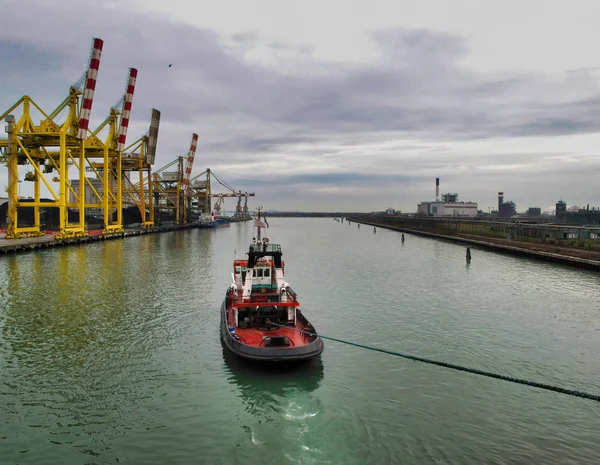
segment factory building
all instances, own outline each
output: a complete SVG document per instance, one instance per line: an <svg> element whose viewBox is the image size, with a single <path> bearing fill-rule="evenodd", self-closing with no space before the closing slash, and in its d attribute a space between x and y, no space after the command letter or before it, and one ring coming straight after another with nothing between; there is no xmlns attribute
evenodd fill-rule
<svg viewBox="0 0 600 465"><path fill-rule="evenodd" d="M84 195L86 204L98 204L100 207L100 202L98 198L94 193L90 186L90 183L96 191L103 197L104 191L104 186L103 182L99 179L95 178L88 178L85 184L85 191ZM80 186L79 179L70 179L70 184L74 191L79 194L80 190ZM69 190L69 203L76 203L77 199L71 190Z"/></svg>
<svg viewBox="0 0 600 465"><path fill-rule="evenodd" d="M516 206L514 202L510 201L504 202L504 192L498 192L498 216L502 218L509 218L516 215Z"/></svg>
<svg viewBox="0 0 600 465"><path fill-rule="evenodd" d="M458 200L458 193L449 193L442 195L441 200L439 194L439 178L436 178L436 201L424 201L419 204L417 208L417 215L440 217L473 217L477 216L478 210L478 205L474 202L462 202Z"/></svg>
<svg viewBox="0 0 600 465"><path fill-rule="evenodd" d="M585 208L575 210L567 209L566 202L561 200L556 203L556 222L563 224L592 225L600 225L600 208L590 208L589 205Z"/></svg>
<svg viewBox="0 0 600 465"><path fill-rule="evenodd" d="M84 193L85 203L88 204L98 204L99 208L101 207L101 202L95 194L90 186L91 185L102 198L104 194L104 184L103 179L88 177L84 185L85 187ZM71 179L70 184L75 193L79 196L80 188L79 179ZM116 198L117 195L117 180L113 174L112 181L112 191ZM128 186L132 183L129 181L129 173L123 173L123 186ZM77 203L77 199L71 190L68 190L69 196L69 203ZM103 170L98 170L100 176L103 176ZM127 203L128 197L123 197L124 203Z"/></svg>

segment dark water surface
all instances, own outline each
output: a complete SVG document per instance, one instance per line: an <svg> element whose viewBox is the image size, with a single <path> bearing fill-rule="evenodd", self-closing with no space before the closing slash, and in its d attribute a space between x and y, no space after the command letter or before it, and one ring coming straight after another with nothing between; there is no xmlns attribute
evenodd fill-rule
<svg viewBox="0 0 600 465"><path fill-rule="evenodd" d="M218 338L219 304L229 282L234 251L242 257L252 237L251 222L225 229L175 232L0 258L0 464L434 464L600 464L600 404L427 365L327 341L322 358L295 372L281 373L250 368L225 355ZM403 246L398 233L321 219L271 219L268 235L283 247L287 279L299 294L304 313L322 334L600 394L600 275L473 249L471 266L465 266L465 247L407 235Z"/></svg>

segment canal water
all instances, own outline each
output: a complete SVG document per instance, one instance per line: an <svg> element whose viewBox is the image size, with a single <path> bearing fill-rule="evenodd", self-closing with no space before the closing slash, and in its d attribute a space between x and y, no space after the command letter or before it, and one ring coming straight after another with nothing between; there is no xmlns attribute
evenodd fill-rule
<svg viewBox="0 0 600 465"><path fill-rule="evenodd" d="M225 355L219 341L219 307L230 278L232 259L243 256L253 234L250 221L219 230L190 230L0 257L0 464L439 464L600 464L600 404L593 402L424 364L328 341L321 359L292 372L259 371ZM305 314L321 334L600 394L600 275L475 249L467 266L464 246L411 236L402 245L400 233L324 219L271 219L268 236L283 247L287 278L299 296Z"/></svg>

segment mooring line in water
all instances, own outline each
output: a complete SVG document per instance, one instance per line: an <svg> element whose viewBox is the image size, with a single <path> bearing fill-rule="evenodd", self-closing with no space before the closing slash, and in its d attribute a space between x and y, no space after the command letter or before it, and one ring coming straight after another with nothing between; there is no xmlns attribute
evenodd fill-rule
<svg viewBox="0 0 600 465"><path fill-rule="evenodd" d="M462 366L445 362L434 360L380 348L343 340L303 330L301 330L270 322L275 326L284 327L309 335L318 337L353 346L400 357L411 360L439 366L465 372L515 383L568 395L592 400L600 402L600 395L591 394L586 392L576 390L572 390L552 385L513 377Z"/></svg>

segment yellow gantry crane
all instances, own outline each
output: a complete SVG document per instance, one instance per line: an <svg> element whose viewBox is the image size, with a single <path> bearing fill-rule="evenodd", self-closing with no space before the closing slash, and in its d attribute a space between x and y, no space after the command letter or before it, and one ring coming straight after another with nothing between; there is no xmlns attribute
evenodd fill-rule
<svg viewBox="0 0 600 465"><path fill-rule="evenodd" d="M153 108L149 132L136 141L125 150L123 161L123 169L124 173L137 171L139 180L137 184L132 183L130 176L124 176L125 183L124 189L130 199L139 209L142 221L142 227L145 229L153 228L154 224L153 183L149 182L152 178L152 165L154 164L156 151L160 117L160 112Z"/></svg>
<svg viewBox="0 0 600 465"><path fill-rule="evenodd" d="M208 216L213 215L212 198L218 198L214 206L216 215L219 216L223 205L224 198L231 197L238 197L238 206L236 209L236 217L243 217L248 216L247 201L247 197L255 197L254 193L237 191L227 183L223 181L210 169L207 169L190 180L190 185L188 197L189 208L198 215L203 215ZM227 193L212 193L211 184L211 178L213 178L222 186L230 192ZM241 209L241 198L245 198L245 206L243 212Z"/></svg>
<svg viewBox="0 0 600 465"><path fill-rule="evenodd" d="M141 150L137 158L129 155L124 163L122 155L125 145L137 75L137 70L132 67L129 71L126 89L122 98L110 111L109 115L95 131L89 131L90 116L104 41L95 37L92 46L88 69L79 81L70 88L68 97L52 112L46 113L28 96L24 96L5 112L0 118L6 121L7 139L0 139L0 155L8 170L8 225L6 238L17 238L44 235L46 229L41 221L42 212L58 211L57 232L54 236L58 239L88 235L86 224L86 211L100 211L103 223L103 234L123 233L123 173L136 169L143 180L143 172L150 173L150 166L154 161L158 123L154 109L150 135L128 147L135 153L137 143ZM19 184L23 181L31 181L33 185L33 197L26 199L19 195ZM33 207L33 219L28 225L19 219L19 211L24 207ZM38 126L33 123L32 110L37 110L43 118ZM42 201L41 193L42 184L51 196L50 201ZM29 170L22 179L19 172L20 166L27 166ZM76 170L76 178L69 182L69 174ZM151 224L151 218L144 214L144 223ZM76 211L76 220L72 222L69 214ZM86 172L93 172L97 178L87 177ZM103 141L100 135L103 131L109 133ZM17 120L13 114L20 110L21 115ZM66 113L65 121L61 123L59 118ZM91 162L98 158L101 162Z"/></svg>
<svg viewBox="0 0 600 465"><path fill-rule="evenodd" d="M101 188L97 190L88 178L86 184L92 193L84 204L84 208L97 209L100 205L103 212L103 234L116 234L124 232L123 223L123 158L122 153L125 148L126 139L137 75L137 69L131 68L128 75L127 83L124 95L111 109L109 115L88 137L86 141L86 158L102 158L102 163L89 163L89 170L96 174L96 185ZM108 135L104 141L100 139L99 134L108 127ZM85 197L85 188L82 193Z"/></svg>
<svg viewBox="0 0 600 465"><path fill-rule="evenodd" d="M70 88L68 97L52 112L46 113L28 96L24 96L0 116L6 123L7 139L0 140L2 151L2 160L8 168L8 218L7 239L43 235L40 216L42 207L57 207L59 214L57 238L80 236L87 235L84 222L85 210L83 189L86 179L84 166L86 161L85 148L94 92L103 44L102 39L93 39L88 70L78 82ZM27 165L31 170L25 175L24 180L33 182L33 198L23 200L19 195L19 166ZM19 224L18 207L33 207L33 224ZM75 191L68 181L69 165L77 168L80 187L79 193ZM68 217L68 206L79 207L78 222L71 223ZM54 200L49 202L41 202L41 187L43 183ZM44 118L37 127L33 121L31 109L37 110ZM67 114L66 119L61 125L58 121L58 116L66 110ZM51 175L55 170L59 175L49 179L45 175ZM17 121L13 113L19 110L21 115ZM69 203L68 193L73 195L74 201ZM58 192L51 185L58 183Z"/></svg>
<svg viewBox="0 0 600 465"><path fill-rule="evenodd" d="M194 132L187 157L179 156L155 172L152 177L152 189L154 197L155 215L156 221L160 222L165 214L172 218L176 224L186 224L188 221L188 212L186 206L186 198L189 191L190 181L190 177L197 147L198 135ZM177 171L166 171L175 166Z"/></svg>
<svg viewBox="0 0 600 465"><path fill-rule="evenodd" d="M145 230L154 227L154 211L152 189L154 183L148 182L152 177L152 169L155 159L160 119L160 111L153 108L149 132L122 150L120 170L118 168L118 163L99 163L93 163L89 171L95 171L104 186L105 181L109 187L108 192L117 194L104 199L105 218L110 222L110 215L114 217L113 210L117 204L117 218L112 225L105 224L105 231L110 232L112 226L113 231L122 224L122 219L119 215L125 205L132 204L138 208L141 219L141 225ZM136 184L131 178L133 173L137 174L138 181ZM125 138L122 138L120 144L125 145ZM122 179L120 189L118 183L118 178ZM117 184L116 191L113 184Z"/></svg>
<svg viewBox="0 0 600 465"><path fill-rule="evenodd" d="M110 109L108 117L93 131L89 129L91 111L104 41L95 37L92 44L87 72L69 90L69 94L54 111L47 113L28 96L24 96L0 116L6 123L7 139L0 139L0 160L8 167L8 224L6 238L10 239L45 235L48 229L54 230L56 239L85 236L89 234L86 221L101 217L103 234L119 234L124 231L123 212L124 205L135 205L140 212L142 228L151 228L161 220L161 213L171 214L177 224L191 223L203 215L212 215L212 198L219 196L221 205L224 197L239 197L236 216L240 216L241 198L246 197L244 210L247 214L247 197L255 194L237 192L208 170L191 179L198 135L193 134L189 155L180 157L153 173L152 168L155 160L160 116L160 111L153 109L149 132L128 146L126 140L138 71L130 67L124 96ZM32 182L34 194L27 199L19 194L21 182ZM211 176L231 192L223 194L211 194ZM35 112L42 116L38 126L34 122ZM53 221L42 216L51 217L51 213L57 213L58 219ZM50 199L42 199L42 187L46 190ZM34 211L29 220L24 208ZM176 165L176 172L166 171ZM76 176L70 181L69 174Z"/></svg>

